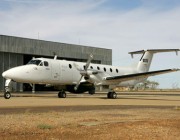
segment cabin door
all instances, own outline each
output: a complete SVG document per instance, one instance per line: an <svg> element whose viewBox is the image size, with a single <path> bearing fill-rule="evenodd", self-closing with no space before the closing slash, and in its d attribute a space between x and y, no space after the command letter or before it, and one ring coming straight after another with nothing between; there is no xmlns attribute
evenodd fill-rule
<svg viewBox="0 0 180 140"><path fill-rule="evenodd" d="M60 71L61 73L60 67L60 63L57 61L52 61L52 80L55 80L56 81L60 79Z"/></svg>

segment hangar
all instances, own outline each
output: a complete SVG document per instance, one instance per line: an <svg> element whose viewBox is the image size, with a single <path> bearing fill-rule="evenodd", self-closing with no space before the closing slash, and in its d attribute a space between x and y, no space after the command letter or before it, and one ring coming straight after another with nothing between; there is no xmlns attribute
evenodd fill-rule
<svg viewBox="0 0 180 140"><path fill-rule="evenodd" d="M32 59L32 57L40 57L53 58L55 54L56 55L58 56L58 59L70 60L77 61L86 62L89 55L91 52L94 56L93 63L104 64L112 65L112 50L110 49L100 48L88 46L79 45L54 42L36 39L23 38L19 37L3 35L0 35L0 62L1 60L0 67L0 73L4 72L4 71L13 67L26 64L28 61ZM22 91L26 90L27 86L27 84L25 84L13 83L12 88L13 91ZM1 75L0 82L0 90L3 91L4 87L5 80Z"/></svg>

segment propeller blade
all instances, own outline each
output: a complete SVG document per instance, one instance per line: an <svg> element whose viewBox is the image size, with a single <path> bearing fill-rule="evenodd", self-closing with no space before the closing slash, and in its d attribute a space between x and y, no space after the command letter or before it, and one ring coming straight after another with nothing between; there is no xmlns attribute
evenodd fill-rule
<svg viewBox="0 0 180 140"><path fill-rule="evenodd" d="M90 54L88 59L86 63L84 71L82 71L80 67L75 63L74 64L75 68L80 71L81 77L78 82L74 88L75 92L77 90L83 77L87 74L87 70L93 58L93 54Z"/></svg>
<svg viewBox="0 0 180 140"><path fill-rule="evenodd" d="M77 90L83 77L82 75L78 82L74 88L75 92Z"/></svg>
<svg viewBox="0 0 180 140"><path fill-rule="evenodd" d="M86 72L93 58L93 54L90 54L85 66L85 70Z"/></svg>

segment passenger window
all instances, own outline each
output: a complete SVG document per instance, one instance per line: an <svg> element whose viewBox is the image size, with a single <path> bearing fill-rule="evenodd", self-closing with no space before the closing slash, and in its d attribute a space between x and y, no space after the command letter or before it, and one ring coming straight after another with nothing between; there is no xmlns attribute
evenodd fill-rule
<svg viewBox="0 0 180 140"><path fill-rule="evenodd" d="M97 69L100 70L99 66L97 66Z"/></svg>
<svg viewBox="0 0 180 140"><path fill-rule="evenodd" d="M70 63L69 66L70 70L72 67L72 65Z"/></svg>
<svg viewBox="0 0 180 140"><path fill-rule="evenodd" d="M84 68L85 71L85 67L86 67L85 65L83 66Z"/></svg>
<svg viewBox="0 0 180 140"><path fill-rule="evenodd" d="M118 73L118 69L116 69L117 74Z"/></svg>
<svg viewBox="0 0 180 140"><path fill-rule="evenodd" d="M90 66L91 69L94 69L92 68L94 67Z"/></svg>
<svg viewBox="0 0 180 140"><path fill-rule="evenodd" d="M44 66L48 67L49 65L47 61L44 61Z"/></svg>
<svg viewBox="0 0 180 140"><path fill-rule="evenodd" d="M104 68L105 73L106 72L106 68Z"/></svg>
<svg viewBox="0 0 180 140"><path fill-rule="evenodd" d="M110 68L110 72L112 72L112 68Z"/></svg>

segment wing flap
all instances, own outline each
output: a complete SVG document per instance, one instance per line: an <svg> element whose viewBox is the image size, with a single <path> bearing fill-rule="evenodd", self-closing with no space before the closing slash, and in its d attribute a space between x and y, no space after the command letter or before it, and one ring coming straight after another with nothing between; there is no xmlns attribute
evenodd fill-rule
<svg viewBox="0 0 180 140"><path fill-rule="evenodd" d="M105 80L110 81L121 81L119 82L124 81L133 80L137 78L148 78L149 76L153 76L163 74L172 72L179 71L179 69L167 69L163 70L153 71L148 72L140 73L131 74L118 76L108 77L105 78Z"/></svg>

